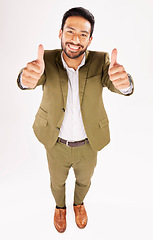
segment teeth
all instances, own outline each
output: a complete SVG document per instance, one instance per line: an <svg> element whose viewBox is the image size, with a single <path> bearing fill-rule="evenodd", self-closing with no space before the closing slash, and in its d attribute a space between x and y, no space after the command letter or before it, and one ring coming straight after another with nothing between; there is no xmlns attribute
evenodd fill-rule
<svg viewBox="0 0 153 240"><path fill-rule="evenodd" d="M70 45L69 46L70 48L76 50L80 49L79 48L78 46Z"/></svg>

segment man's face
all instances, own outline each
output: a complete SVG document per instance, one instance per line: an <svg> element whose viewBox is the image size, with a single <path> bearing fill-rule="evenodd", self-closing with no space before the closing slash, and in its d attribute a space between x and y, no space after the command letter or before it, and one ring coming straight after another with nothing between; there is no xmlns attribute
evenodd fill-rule
<svg viewBox="0 0 153 240"><path fill-rule="evenodd" d="M82 17L77 16L67 17L63 30L64 31L60 30L59 35L60 40L61 38L61 45L64 52L69 58L73 59L77 58L82 55L90 44L92 40L92 37L90 37L91 30L91 26L90 22Z"/></svg>

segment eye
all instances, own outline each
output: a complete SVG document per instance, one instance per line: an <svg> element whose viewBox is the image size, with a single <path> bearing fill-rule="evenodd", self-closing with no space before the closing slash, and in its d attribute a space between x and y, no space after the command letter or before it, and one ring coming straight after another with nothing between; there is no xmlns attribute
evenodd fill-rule
<svg viewBox="0 0 153 240"><path fill-rule="evenodd" d="M73 31L70 30L66 31L70 34L73 34Z"/></svg>
<svg viewBox="0 0 153 240"><path fill-rule="evenodd" d="M82 32L81 37L86 38L87 38L87 35L83 33Z"/></svg>

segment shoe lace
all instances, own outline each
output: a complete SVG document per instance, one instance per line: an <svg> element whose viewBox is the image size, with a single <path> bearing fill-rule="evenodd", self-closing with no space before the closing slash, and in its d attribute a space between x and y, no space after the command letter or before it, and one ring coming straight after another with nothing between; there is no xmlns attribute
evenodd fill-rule
<svg viewBox="0 0 153 240"><path fill-rule="evenodd" d="M64 213L62 209L59 209L60 217L60 219L64 218Z"/></svg>
<svg viewBox="0 0 153 240"><path fill-rule="evenodd" d="M79 214L82 215L84 213L83 208L82 204L81 206L80 204L78 211L79 209Z"/></svg>

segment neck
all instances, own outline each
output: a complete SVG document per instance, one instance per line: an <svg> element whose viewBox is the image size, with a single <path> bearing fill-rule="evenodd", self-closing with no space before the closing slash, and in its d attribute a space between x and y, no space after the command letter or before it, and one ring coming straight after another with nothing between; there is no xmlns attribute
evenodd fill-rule
<svg viewBox="0 0 153 240"><path fill-rule="evenodd" d="M69 68L74 68L72 69L77 70L78 67L81 63L83 59L84 55L85 54L83 54L77 58L73 59L69 58L65 53L63 50L63 57L65 61Z"/></svg>

